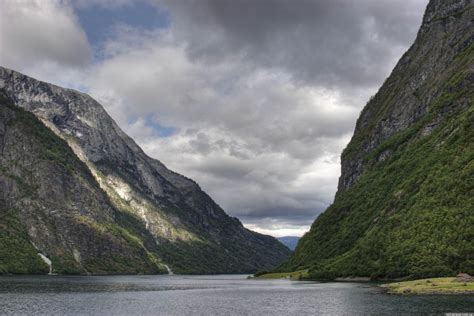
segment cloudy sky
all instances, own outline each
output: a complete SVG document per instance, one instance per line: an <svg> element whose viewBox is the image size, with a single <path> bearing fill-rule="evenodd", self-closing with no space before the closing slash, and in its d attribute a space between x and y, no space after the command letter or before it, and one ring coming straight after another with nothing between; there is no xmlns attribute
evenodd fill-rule
<svg viewBox="0 0 474 316"><path fill-rule="evenodd" d="M427 0L143 0L79 0L75 1L33 0L1 0L0 5L0 64L42 80L87 92L101 102L118 124L137 141L149 155L162 161L170 168L196 180L228 213L239 218L249 228L276 236L303 234L315 218L332 202L340 172L340 153L350 139L359 112L388 75L399 58L414 40Z"/></svg>

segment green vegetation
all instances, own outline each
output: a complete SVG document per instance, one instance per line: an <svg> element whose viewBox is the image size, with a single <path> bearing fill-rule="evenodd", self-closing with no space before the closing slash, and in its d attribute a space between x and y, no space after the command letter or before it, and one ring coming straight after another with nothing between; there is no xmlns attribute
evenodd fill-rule
<svg viewBox="0 0 474 316"><path fill-rule="evenodd" d="M254 273L256 269L255 265L249 262L245 262L237 263L236 257L243 256L247 250L237 245L225 245L230 249L228 253L223 252L222 248L210 242L200 241L180 241L170 242L164 240L160 245L158 251L163 260L173 266L174 273L187 274L209 274L232 273Z"/></svg>
<svg viewBox="0 0 474 316"><path fill-rule="evenodd" d="M123 157L121 152L112 149L98 161L82 163L69 146L87 151L89 144L84 144L73 136L70 129L62 129L60 138L31 113L14 105L10 98L0 96L0 127L7 126L7 137L0 137L0 147L5 139L7 156L0 157L0 181L6 178L10 186L6 186L10 204L23 203L27 206L18 210L23 225L37 245L53 263L53 272L73 274L80 273L163 273L167 271L163 263L168 264L174 272L198 274L213 273L252 273L259 269L269 268L287 257L288 249L270 237L247 231L238 220L229 216L196 185L182 190L167 182L153 166L155 162L141 153L133 153L136 157L130 157L135 148ZM133 201L121 198L117 192L115 180L133 190ZM50 111L52 122L58 126L66 127L71 113L66 113L64 118L56 111ZM147 177L156 177L166 191L164 196L149 182ZM134 163L144 158L150 165L143 169ZM121 141L122 135L115 135L117 142ZM145 227L144 215L150 228ZM117 133L113 130L97 132ZM16 93L14 88L7 93ZM109 144L101 144L105 149Z"/></svg>
<svg viewBox="0 0 474 316"><path fill-rule="evenodd" d="M448 277L446 278L434 278L392 283L382 285L383 288L386 288L388 293L393 294L459 294L474 293L474 282L465 282L453 277Z"/></svg>
<svg viewBox="0 0 474 316"><path fill-rule="evenodd" d="M23 274L45 274L49 272L49 268L38 255L36 250L30 243L26 232L20 222L17 216L17 210L7 209L2 208L0 215L0 274L8 273Z"/></svg>
<svg viewBox="0 0 474 316"><path fill-rule="evenodd" d="M35 146L43 150L36 152L39 156L38 158L47 162L53 162L72 173L78 173L90 182L94 182L94 179L89 170L80 160L69 147L66 141L59 137L39 120L33 114L15 106L0 92L0 104L14 111L15 115L15 119L11 123L13 128L17 128L30 137L30 139L35 141Z"/></svg>
<svg viewBox="0 0 474 316"><path fill-rule="evenodd" d="M167 273L166 269L158 260L144 245L141 239L126 229L114 223L106 222L107 223L96 222L84 216L70 218L69 226L73 229L80 235L86 235L89 240L99 247L116 247L115 251L94 251L90 254L85 253L80 264L76 261L71 253L58 249L55 256L52 256L53 268L53 273L64 274L81 274L85 273L100 274L152 274Z"/></svg>
<svg viewBox="0 0 474 316"><path fill-rule="evenodd" d="M315 221L310 232L302 239L292 258L282 269L300 270L309 267L311 279L332 279L339 276L356 276L396 278L406 276L417 278L452 275L459 271L474 272L474 230L474 214L471 209L474 204L474 109L472 104L463 111L449 117L429 137L422 137L419 133L421 126L414 126L415 131L409 131L417 138L393 137L404 141L391 141L396 147L391 157L383 162L375 163L362 175L357 184L347 191L339 194L334 204Z"/></svg>
<svg viewBox="0 0 474 316"><path fill-rule="evenodd" d="M299 271L308 268L308 279L331 280L340 277L369 277L373 279L408 277L414 279L446 276L452 276L459 272L474 273L474 149L474 116L473 75L468 66L473 64L473 43L460 51L446 72L440 74L426 89L438 88L427 106L426 114L410 127L395 133L368 153L362 156L364 168L356 183L347 190L338 192L334 202L313 224L310 231L300 241L292 258L273 272ZM400 90L407 89L407 75L395 72L387 81L389 85L381 90L369 103L363 113L371 113L367 126L362 127L342 154L345 161L357 158L378 122L386 119L387 111Z"/></svg>
<svg viewBox="0 0 474 316"><path fill-rule="evenodd" d="M84 273L84 269L79 265L71 254L63 251L57 251L57 255L51 256L52 268L54 274L67 274L76 275Z"/></svg>
<svg viewBox="0 0 474 316"><path fill-rule="evenodd" d="M264 274L256 273L254 278L259 279L283 279L300 280L308 278L308 270L301 270L299 271L290 272L270 273L262 273Z"/></svg>
<svg viewBox="0 0 474 316"><path fill-rule="evenodd" d="M48 240L49 247L47 256L51 259L54 273L66 274L97 273L165 273L166 269L146 246L155 245L149 241L153 239L140 222L131 215L115 210L114 219L110 219L105 216L78 215L74 209L70 209L71 201L63 201L49 200L49 196L42 196L38 193L40 180L48 183L45 176L52 172L70 180L72 188L76 185L86 189L73 194L96 192L99 197L101 190L88 168L73 152L66 142L57 136L32 114L13 105L9 99L0 90L0 121L7 129L10 137L14 137L20 146L8 144L6 157L0 157L0 183L8 188L5 196L0 191L0 274L10 273L21 274L45 274L49 272L49 268L38 255L25 228L34 225L36 229L55 233L52 238L63 238L62 229L67 226L68 246L52 245ZM61 212L60 216L48 216L42 211L50 208L57 209ZM76 251L81 253L81 262L74 258L71 247L79 247ZM101 204L93 204L111 209L105 197ZM95 213L100 214L103 210L97 209Z"/></svg>

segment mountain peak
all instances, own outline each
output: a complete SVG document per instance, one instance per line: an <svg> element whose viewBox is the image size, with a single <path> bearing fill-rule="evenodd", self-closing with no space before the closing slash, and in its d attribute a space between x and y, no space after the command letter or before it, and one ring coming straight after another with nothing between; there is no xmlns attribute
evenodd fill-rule
<svg viewBox="0 0 474 316"><path fill-rule="evenodd" d="M472 238L474 194L473 176L474 130L474 55L473 8L472 1L450 1L432 0L428 5L422 25L415 42L403 56L375 96L367 104L360 115L352 138L341 157L341 175L334 203L316 219L308 233L302 237L292 257L280 270L309 269L310 277L316 279L331 279L348 276L395 278L407 276L417 278L452 275L460 271L474 272Z"/></svg>
<svg viewBox="0 0 474 316"><path fill-rule="evenodd" d="M243 227L239 220L229 216L192 180L170 170L161 162L146 155L136 143L124 133L98 102L86 94L52 85L4 68L0 68L0 87L15 105L32 113L59 137L66 141L75 154L87 167L116 210L130 215L139 222L152 237L155 244L146 251L154 252L157 258L168 265L174 272L189 273L218 273L249 272L272 267L288 255L289 251L274 238L249 231ZM55 253L57 245L52 244L42 249L46 253ZM33 243L35 237L30 235Z"/></svg>

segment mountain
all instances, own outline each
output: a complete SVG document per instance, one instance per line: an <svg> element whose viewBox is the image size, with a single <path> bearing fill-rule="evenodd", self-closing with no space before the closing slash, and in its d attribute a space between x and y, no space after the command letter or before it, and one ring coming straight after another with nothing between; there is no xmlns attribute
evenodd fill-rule
<svg viewBox="0 0 474 316"><path fill-rule="evenodd" d="M291 250L293 251L295 249L300 238L301 237L291 236L285 236L283 237L278 237L277 239Z"/></svg>
<svg viewBox="0 0 474 316"><path fill-rule="evenodd" d="M1 111L0 132L0 227L0 272L44 272L47 267L39 262L36 251L52 260L54 272L71 273L151 273L164 272L168 268L177 273L248 273L276 266L288 257L290 251L274 238L256 233L244 228L239 220L229 216L193 181L168 169L159 161L148 157L131 138L120 129L99 103L86 94L45 83L6 68L0 68Z"/></svg>
<svg viewBox="0 0 474 316"><path fill-rule="evenodd" d="M112 271L116 273L154 273L166 271L152 252L154 246L151 235L137 225L137 220L127 214L117 211L97 183L85 164L80 161L66 143L52 132L33 115L15 106L4 95L0 95L0 217L0 273L44 273L50 270L37 254L47 255L52 261L56 273L79 273L81 268L85 271L101 272ZM128 225L137 227L135 231L124 229ZM142 243L137 241L136 235L141 236Z"/></svg>
<svg viewBox="0 0 474 316"><path fill-rule="evenodd" d="M375 278L420 277L450 275L461 271L474 274L474 85L473 0L430 0L415 42L403 56L377 93L367 104L360 115L352 139L341 156L342 170L334 203L316 219L308 233L302 238L290 259L277 270L283 271L309 269L310 278L329 279L346 276L362 276Z"/></svg>

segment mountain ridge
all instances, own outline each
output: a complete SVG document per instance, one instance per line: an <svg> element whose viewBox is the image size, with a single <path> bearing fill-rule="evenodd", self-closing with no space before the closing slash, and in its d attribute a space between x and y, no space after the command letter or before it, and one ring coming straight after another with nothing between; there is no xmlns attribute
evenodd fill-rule
<svg viewBox="0 0 474 316"><path fill-rule="evenodd" d="M88 169L74 154L65 142L59 138L33 115L15 106L4 95L0 95L0 142L2 150L0 157L0 225L2 229L0 233L0 273L46 273L50 271L40 259L39 254L52 262L54 273L79 273L81 267L83 273L164 273L165 269L154 255L148 252L154 245L149 242L151 236L143 239L143 244L139 244L130 238L130 232L123 229L124 222L133 222L133 218L114 209L104 192L102 192Z"/></svg>
<svg viewBox="0 0 474 316"><path fill-rule="evenodd" d="M295 249L299 239L300 239L300 237L294 236L285 236L281 237L276 238L291 250L294 251L294 249Z"/></svg>
<svg viewBox="0 0 474 316"><path fill-rule="evenodd" d="M474 57L473 2L461 0L430 0L415 42L401 58L378 92L366 105L358 119L353 137L341 156L341 175L334 203L314 221L309 232L303 236L291 258L277 270L290 272L309 268L309 277L313 279L333 279L338 277L359 276L375 278L424 277L452 275L458 272L474 273L473 238L474 215L472 211L474 191L474 96Z"/></svg>
<svg viewBox="0 0 474 316"><path fill-rule="evenodd" d="M86 94L46 83L5 68L0 68L0 86L14 104L34 114L53 132L66 141L75 154L88 168L115 208L140 220L155 241L157 256L175 272L182 273L225 273L250 272L275 265L289 254L289 250L272 237L252 232L244 227L238 219L229 216L193 181L166 168L161 162L146 155L136 143L121 130L100 104Z"/></svg>

